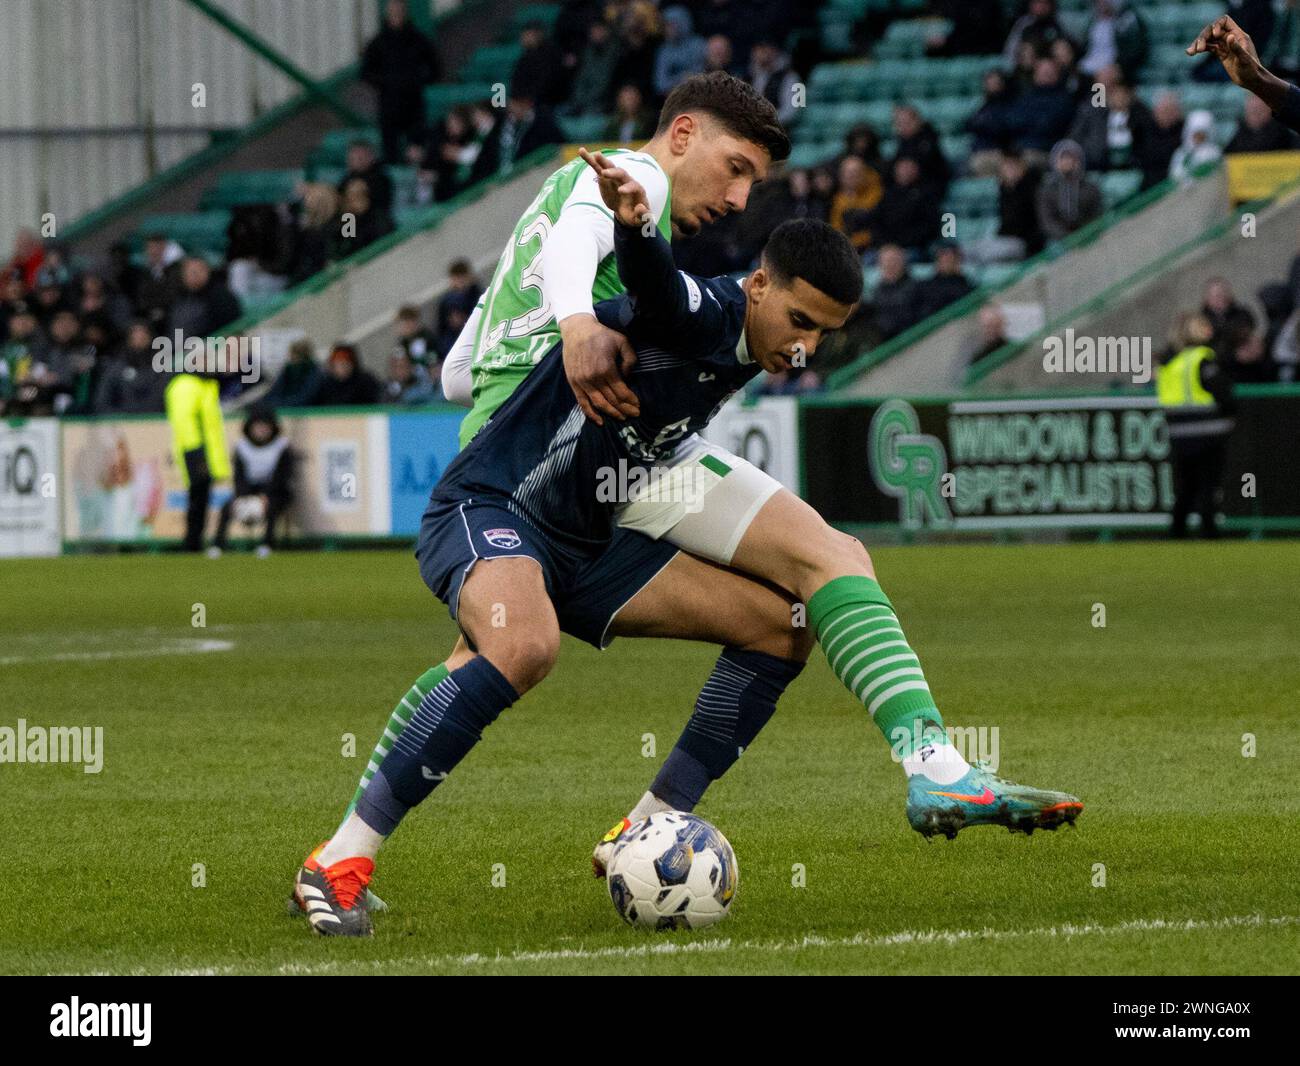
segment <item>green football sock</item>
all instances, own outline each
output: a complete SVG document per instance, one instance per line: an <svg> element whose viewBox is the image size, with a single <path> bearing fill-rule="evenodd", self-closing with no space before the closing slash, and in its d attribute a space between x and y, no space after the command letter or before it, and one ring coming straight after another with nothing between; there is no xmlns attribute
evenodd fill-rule
<svg viewBox="0 0 1300 1066"><path fill-rule="evenodd" d="M418 678L394 708L341 821L346 822L374 774L379 768L394 742L405 728L424 696L436 686L449 672L445 663L429 669Z"/></svg>
<svg viewBox="0 0 1300 1066"><path fill-rule="evenodd" d="M915 652L909 646L889 599L875 580L864 576L844 576L828 582L808 600L808 616L832 671L868 712L884 736L901 758L910 755L922 736L930 743L947 743L946 732Z"/></svg>

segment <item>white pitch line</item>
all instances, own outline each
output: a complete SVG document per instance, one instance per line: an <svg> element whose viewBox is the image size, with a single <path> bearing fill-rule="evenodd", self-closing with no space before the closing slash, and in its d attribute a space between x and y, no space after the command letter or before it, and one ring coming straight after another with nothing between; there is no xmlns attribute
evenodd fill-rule
<svg viewBox="0 0 1300 1066"><path fill-rule="evenodd" d="M233 641L207 639L180 639L159 646L93 651L64 652L17 656L0 657L0 666L24 663L67 661L91 661L124 658L145 658L172 655L198 654L231 651L235 646Z"/></svg>
<svg viewBox="0 0 1300 1066"><path fill-rule="evenodd" d="M974 929L952 930L908 930L890 934L860 933L845 937L827 937L811 934L794 939L769 941L718 939L693 941L661 940L655 943L611 947L528 950L491 954L475 953L344 961L286 963L273 972L286 975L308 975L367 968L378 972L401 967L428 969L471 968L504 964L705 955L745 951L778 954L814 949L883 948L929 945L952 947L966 943L1040 938L1062 940L1091 936L1113 936L1152 932L1188 932L1256 928L1275 928L1300 925L1300 915L1277 916L1248 915L1214 919L1138 919L1110 925L1068 923L1025 930ZM246 970L244 966L226 965L160 972L159 976L190 976L229 974ZM145 976L154 972L136 967L131 973Z"/></svg>

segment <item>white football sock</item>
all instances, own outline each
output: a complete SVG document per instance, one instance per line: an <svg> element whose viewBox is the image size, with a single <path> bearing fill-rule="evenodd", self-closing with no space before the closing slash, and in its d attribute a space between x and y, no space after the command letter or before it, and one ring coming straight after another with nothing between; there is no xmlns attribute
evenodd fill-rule
<svg viewBox="0 0 1300 1066"><path fill-rule="evenodd" d="M373 860L376 856L380 846L385 838L365 823L354 810L316 858L320 864L327 867L343 859L362 856Z"/></svg>
<svg viewBox="0 0 1300 1066"><path fill-rule="evenodd" d="M929 738L912 753L901 761L908 780L916 774L921 774L936 784L950 785L961 779L971 768L956 747L947 741L946 735L941 740L937 734L932 742Z"/></svg>
<svg viewBox="0 0 1300 1066"><path fill-rule="evenodd" d="M630 821L634 823L654 813L669 811L675 809L647 790L643 796L627 817Z"/></svg>

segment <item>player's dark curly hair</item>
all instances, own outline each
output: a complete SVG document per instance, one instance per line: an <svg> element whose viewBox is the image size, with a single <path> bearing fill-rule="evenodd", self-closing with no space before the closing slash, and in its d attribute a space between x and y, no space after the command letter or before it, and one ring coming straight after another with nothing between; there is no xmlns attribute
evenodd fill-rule
<svg viewBox="0 0 1300 1066"><path fill-rule="evenodd" d="M855 304L861 299L863 288L863 273L859 256L846 236L826 223L811 219L791 219L782 223L773 230L762 252L761 261L764 268L779 282L788 285L797 277L841 304Z"/></svg>
<svg viewBox="0 0 1300 1066"><path fill-rule="evenodd" d="M703 111L715 118L730 132L765 149L774 163L784 160L790 155L790 142L771 103L746 82L722 71L687 77L669 93L661 110L656 134L664 133L679 115L693 111Z"/></svg>

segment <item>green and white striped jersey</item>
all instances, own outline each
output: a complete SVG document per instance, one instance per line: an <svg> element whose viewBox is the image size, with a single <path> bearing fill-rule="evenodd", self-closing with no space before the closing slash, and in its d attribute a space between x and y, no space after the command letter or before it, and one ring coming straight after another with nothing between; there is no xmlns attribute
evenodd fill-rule
<svg viewBox="0 0 1300 1066"><path fill-rule="evenodd" d="M563 214L567 228L570 218L589 230L597 248L598 262L590 296L593 303L623 293L613 254L612 214L601 199L593 170L579 157L552 173L517 223L476 310L478 318L471 366L473 407L461 424L460 441L462 448L561 337L542 269L543 249ZM645 187L657 226L666 239L671 239L670 189L666 174L651 155L627 149L603 150Z"/></svg>

